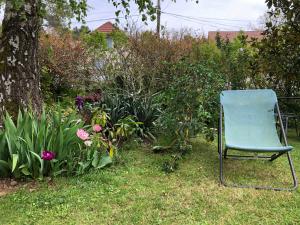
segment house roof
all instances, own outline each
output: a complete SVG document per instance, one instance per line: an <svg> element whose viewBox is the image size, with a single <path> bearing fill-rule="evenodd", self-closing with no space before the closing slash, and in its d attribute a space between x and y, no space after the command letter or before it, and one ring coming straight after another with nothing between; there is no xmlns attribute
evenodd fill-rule
<svg viewBox="0 0 300 225"><path fill-rule="evenodd" d="M111 22L107 22L103 24L96 29L98 31L102 33L110 33L116 29L116 28Z"/></svg>
<svg viewBox="0 0 300 225"><path fill-rule="evenodd" d="M208 39L214 41L217 34L218 32L220 35L221 39L226 40L228 38L229 41L231 41L239 35L241 31L209 31L208 34ZM263 36L262 31L243 31L244 34L248 36L248 38L246 39L250 40L252 38L262 39Z"/></svg>

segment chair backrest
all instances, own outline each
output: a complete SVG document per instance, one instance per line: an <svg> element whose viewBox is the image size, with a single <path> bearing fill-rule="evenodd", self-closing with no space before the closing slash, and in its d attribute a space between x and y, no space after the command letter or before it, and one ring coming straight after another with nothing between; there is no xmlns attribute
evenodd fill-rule
<svg viewBox="0 0 300 225"><path fill-rule="evenodd" d="M277 146L280 144L276 128L276 124L274 111L277 100L276 94L273 90L265 89L260 89L256 90L230 90L221 92L220 99L224 112L225 142L233 145L255 147L270 147L270 145Z"/></svg>

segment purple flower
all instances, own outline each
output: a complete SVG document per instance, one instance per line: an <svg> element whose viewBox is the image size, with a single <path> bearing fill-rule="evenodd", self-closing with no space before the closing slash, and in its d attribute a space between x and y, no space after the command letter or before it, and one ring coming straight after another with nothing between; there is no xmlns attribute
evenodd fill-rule
<svg viewBox="0 0 300 225"><path fill-rule="evenodd" d="M55 158L55 153L51 151L45 150L41 152L43 153L42 154L41 158L45 160L50 161Z"/></svg>
<svg viewBox="0 0 300 225"><path fill-rule="evenodd" d="M78 109L78 110L82 110L84 105L84 98L81 96L77 96L75 99L75 104Z"/></svg>

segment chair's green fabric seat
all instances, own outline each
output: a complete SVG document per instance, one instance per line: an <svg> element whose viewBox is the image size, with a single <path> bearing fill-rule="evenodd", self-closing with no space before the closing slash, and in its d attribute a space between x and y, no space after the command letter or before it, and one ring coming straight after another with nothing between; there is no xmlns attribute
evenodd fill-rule
<svg viewBox="0 0 300 225"><path fill-rule="evenodd" d="M266 152L276 152L289 151L294 148L291 146L283 146L280 142L276 128L276 123L274 111L277 100L276 93L272 90L265 89L263 90L230 90L221 92L220 97L221 103L223 107L224 113L225 139L225 146L227 148L245 151Z"/></svg>

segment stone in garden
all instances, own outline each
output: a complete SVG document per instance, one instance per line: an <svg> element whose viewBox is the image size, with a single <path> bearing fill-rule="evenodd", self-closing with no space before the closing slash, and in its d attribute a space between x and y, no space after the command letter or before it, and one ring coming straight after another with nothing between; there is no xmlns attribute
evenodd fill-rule
<svg viewBox="0 0 300 225"><path fill-rule="evenodd" d="M13 180L10 182L11 187L12 186L15 186L19 183L17 181Z"/></svg>

